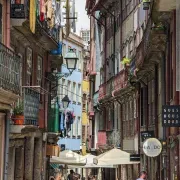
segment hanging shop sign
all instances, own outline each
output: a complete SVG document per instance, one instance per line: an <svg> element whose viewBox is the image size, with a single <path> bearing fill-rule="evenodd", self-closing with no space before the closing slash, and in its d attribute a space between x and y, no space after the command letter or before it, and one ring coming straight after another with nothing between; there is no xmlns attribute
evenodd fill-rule
<svg viewBox="0 0 180 180"><path fill-rule="evenodd" d="M10 13L10 18L23 19L25 18L25 11L24 4L20 4L20 2L18 1L13 1L11 0Z"/></svg>
<svg viewBox="0 0 180 180"><path fill-rule="evenodd" d="M141 134L141 139L143 143L146 139L150 138L153 138L154 136L154 131L142 131Z"/></svg>
<svg viewBox="0 0 180 180"><path fill-rule="evenodd" d="M180 105L163 105L162 108L162 126L165 127L180 127Z"/></svg>
<svg viewBox="0 0 180 180"><path fill-rule="evenodd" d="M143 152L149 157L155 157L159 155L161 153L162 149L162 145L160 141L158 139L154 138L148 138L143 144Z"/></svg>

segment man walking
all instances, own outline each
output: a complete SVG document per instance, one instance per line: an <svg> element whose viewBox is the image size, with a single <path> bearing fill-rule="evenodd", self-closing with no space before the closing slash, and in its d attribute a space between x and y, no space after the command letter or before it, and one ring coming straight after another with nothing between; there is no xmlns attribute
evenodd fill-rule
<svg viewBox="0 0 180 180"><path fill-rule="evenodd" d="M69 180L73 180L74 178L74 171L72 170L70 170L70 173L67 178Z"/></svg>
<svg viewBox="0 0 180 180"><path fill-rule="evenodd" d="M141 171L140 176L137 180L145 180L147 177L147 173L145 171Z"/></svg>

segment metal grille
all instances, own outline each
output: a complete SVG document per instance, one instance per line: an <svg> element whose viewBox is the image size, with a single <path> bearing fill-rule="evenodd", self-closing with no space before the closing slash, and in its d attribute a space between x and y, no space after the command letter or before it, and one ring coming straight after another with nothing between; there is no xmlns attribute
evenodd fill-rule
<svg viewBox="0 0 180 180"><path fill-rule="evenodd" d="M12 92L16 94L20 94L20 57L19 57L12 51L4 45L1 42L0 44L0 87L6 90L12 91Z"/></svg>
<svg viewBox="0 0 180 180"><path fill-rule="evenodd" d="M38 120L39 106L40 101L39 103L40 96L39 93L36 92L29 88L25 88L23 89L24 97L24 114L25 124L28 125L38 125Z"/></svg>

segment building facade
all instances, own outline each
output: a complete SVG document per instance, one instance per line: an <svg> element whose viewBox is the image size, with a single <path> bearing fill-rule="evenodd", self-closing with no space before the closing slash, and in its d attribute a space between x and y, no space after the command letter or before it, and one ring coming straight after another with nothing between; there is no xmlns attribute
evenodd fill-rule
<svg viewBox="0 0 180 180"><path fill-rule="evenodd" d="M81 144L82 134L82 97L83 65L83 56L84 46L82 38L76 35L77 34L70 33L70 35L66 38L65 33L64 35L62 49L62 54L65 55L71 48L75 51L78 58L76 69L72 72L73 73L68 75L68 77L64 77L59 80L58 96L60 101L62 100L65 95L69 95L68 96L71 102L70 103L67 109L62 108L61 113L61 119L60 128L62 135L59 141L59 143L63 148L71 150L80 151L82 148ZM64 62L62 66L62 73L69 73L69 72L65 64L65 59ZM67 113L73 114L72 115L72 121L67 120ZM67 123L72 122L69 124Z"/></svg>
<svg viewBox="0 0 180 180"><path fill-rule="evenodd" d="M3 138L0 144L0 179L6 180L25 179L29 180L36 179L46 179L46 174L48 168L47 164L48 164L46 157L48 137L48 113L51 110L49 104L51 104L51 100L54 95L51 88L53 84L57 81L53 73L54 69L60 70L61 64L63 63L61 53L55 53L60 45L59 46L60 32L60 24L56 23L55 27L53 22L57 21L61 14L59 11L60 3L55 3L51 11L47 8L45 6L52 6L53 1L49 1L48 5L44 4L45 10L38 1L26 1L0 1L0 29L0 40L1 82L1 95L0 100L1 104L0 109L0 134ZM55 138L53 142L49 142L55 146Z"/></svg>
<svg viewBox="0 0 180 180"><path fill-rule="evenodd" d="M85 155L87 151L88 149L89 151L88 143L89 127L88 109L89 93L89 86L88 69L87 71L90 56L88 55L90 55L89 51L89 47L88 46L85 50L84 48L84 54L83 69L83 73L82 90L82 151L83 155Z"/></svg>
<svg viewBox="0 0 180 180"><path fill-rule="evenodd" d="M91 25L90 58L90 69L89 76L93 78L93 83L90 82L90 87L96 83L97 71L97 64L100 64L100 79L99 88L96 93L95 88L90 89L91 101L93 104L92 97L96 97L98 91L98 103L90 106L95 123L95 126L91 129L96 129L96 123L100 125L97 129L97 148L100 149L104 146L115 146L133 154L139 154L141 161L140 165L127 165L119 166L119 178L126 179L135 179L138 175L139 171L144 170L148 172L148 179L178 179L179 175L179 127L172 127L163 124L162 109L163 105L179 105L178 73L179 73L177 57L179 57L177 53L178 41L176 41L179 36L175 27L178 27L179 10L174 1L149 1L146 3L143 1L98 1L94 2L87 0L86 5L87 12L90 16ZM148 157L143 153L144 132L148 132L151 136L161 140L163 148L162 152L159 156L154 158ZM106 177L111 176L110 172L106 171ZM96 114L97 109L101 115Z"/></svg>
<svg viewBox="0 0 180 180"><path fill-rule="evenodd" d="M9 140L9 136L10 116L12 107L11 105L17 101L20 94L20 83L19 79L20 73L20 69L18 68L20 65L20 59L17 54L16 54L11 50L10 43L10 16L9 12L10 8L10 4L6 1L2 0L0 2L0 61L1 59L0 67L1 71L0 76L1 95L0 96L0 134L1 138L0 147L0 180L2 180L7 179L6 175L7 171L6 171L8 163L8 156Z"/></svg>
<svg viewBox="0 0 180 180"><path fill-rule="evenodd" d="M90 40L90 30L86 29L81 29L80 34L80 35L85 43L86 43L87 45Z"/></svg>

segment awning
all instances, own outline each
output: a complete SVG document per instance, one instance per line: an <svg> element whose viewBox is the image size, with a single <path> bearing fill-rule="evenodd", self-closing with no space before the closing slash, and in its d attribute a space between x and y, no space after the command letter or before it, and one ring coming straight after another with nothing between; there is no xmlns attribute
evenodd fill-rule
<svg viewBox="0 0 180 180"><path fill-rule="evenodd" d="M78 154L74 152L69 150L66 150L61 152L59 157L55 156L52 156L52 158L50 160L51 163L58 164L74 165L84 166L86 163L86 159L85 157Z"/></svg>
<svg viewBox="0 0 180 180"><path fill-rule="evenodd" d="M111 165L95 165L93 162L93 160L96 156L89 154L83 157L86 157L87 162L85 166L75 166L69 165L68 168L73 168L71 169L76 168L84 168L88 169L95 168L117 168L117 166Z"/></svg>
<svg viewBox="0 0 180 180"><path fill-rule="evenodd" d="M99 166L106 165L120 165L124 164L122 165L133 164L138 164L141 162L137 161L139 162L134 162L130 161L130 154L126 152L116 148L113 149L102 154L94 158L93 159L93 163Z"/></svg>

